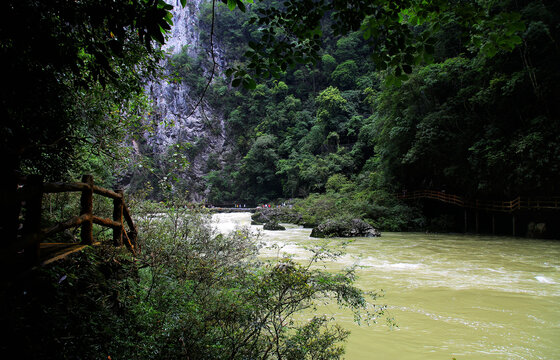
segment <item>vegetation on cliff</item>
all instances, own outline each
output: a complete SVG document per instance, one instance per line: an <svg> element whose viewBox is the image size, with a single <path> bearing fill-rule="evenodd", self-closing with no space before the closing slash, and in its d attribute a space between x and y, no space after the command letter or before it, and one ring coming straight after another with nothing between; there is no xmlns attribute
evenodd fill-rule
<svg viewBox="0 0 560 360"><path fill-rule="evenodd" d="M391 61L386 71L379 58L383 56L371 42L369 25L361 24L356 31L331 31L339 25L336 15L322 23L320 49L315 48L314 64L294 62L280 69L278 77L259 82L252 91L238 89L219 96L220 109L226 114L229 135L235 139L239 156L221 168L212 169L206 178L210 202L240 201L250 203L262 203L278 198L308 198L303 202L315 207L317 198L326 205L334 197L355 215L364 215L382 229L399 230L417 228L424 222L417 211L390 199L390 194L407 189L437 189L473 198L508 199L521 195L558 194L559 164L558 138L560 110L555 99L560 95L558 63L560 56L556 45L560 38L558 23L559 5L551 1L495 2L458 2L436 9L439 16L429 23L415 24L402 20L413 32L429 34L429 42L415 52L414 63ZM251 20L252 13L232 18L227 9L218 7L215 33L221 47L232 63L251 67L256 58L252 56L262 35ZM208 7L202 10L201 31L209 31ZM221 94L227 83L218 78L211 94ZM260 16L263 4L259 3L249 9ZM326 187L330 179L337 189ZM401 59L409 59L405 50Z"/></svg>

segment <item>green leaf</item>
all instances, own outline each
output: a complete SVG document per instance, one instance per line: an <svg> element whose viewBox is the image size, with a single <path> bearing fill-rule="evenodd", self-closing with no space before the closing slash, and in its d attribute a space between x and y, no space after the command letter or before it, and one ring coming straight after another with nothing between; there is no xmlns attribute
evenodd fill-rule
<svg viewBox="0 0 560 360"><path fill-rule="evenodd" d="M495 56L497 52L497 50L493 43L489 42L488 42L484 44L481 49L481 52L488 57L491 58Z"/></svg>
<svg viewBox="0 0 560 360"><path fill-rule="evenodd" d="M510 40L513 44L518 45L522 43L522 38L519 36L512 36Z"/></svg>
<svg viewBox="0 0 560 360"><path fill-rule="evenodd" d="M364 29L364 31L363 36L364 40L368 40L371 36L372 35L371 28L369 26Z"/></svg>
<svg viewBox="0 0 560 360"><path fill-rule="evenodd" d="M250 90L254 90L256 87L256 82L251 78L244 78L243 81L243 87L246 89Z"/></svg>
<svg viewBox="0 0 560 360"><path fill-rule="evenodd" d="M181 4L183 8L186 6L187 2L187 0L181 0Z"/></svg>
<svg viewBox="0 0 560 360"><path fill-rule="evenodd" d="M233 11L236 7L237 5L236 0L227 0L227 3L229 10Z"/></svg>
<svg viewBox="0 0 560 360"><path fill-rule="evenodd" d="M415 58L414 57L411 53L408 53L404 55L404 60L406 64L413 64L415 62Z"/></svg>
<svg viewBox="0 0 560 360"><path fill-rule="evenodd" d="M236 78L232 81L231 85L234 87L239 87L240 83L241 85L242 79L240 78Z"/></svg>
<svg viewBox="0 0 560 360"><path fill-rule="evenodd" d="M406 74L402 74L397 78L401 81L405 81L409 79L409 76Z"/></svg>
<svg viewBox="0 0 560 360"><path fill-rule="evenodd" d="M258 49L258 45L257 43L253 41L249 41L248 44L248 46L252 49L256 50Z"/></svg>
<svg viewBox="0 0 560 360"><path fill-rule="evenodd" d="M426 52L423 56L424 62L427 64L432 64L434 62L434 58L432 54Z"/></svg>
<svg viewBox="0 0 560 360"><path fill-rule="evenodd" d="M240 0L236 0L237 5L242 12L246 12L246 8L242 1Z"/></svg>
<svg viewBox="0 0 560 360"><path fill-rule="evenodd" d="M427 53L432 54L434 53L435 49L433 45L429 44L425 44L424 47L424 49Z"/></svg>

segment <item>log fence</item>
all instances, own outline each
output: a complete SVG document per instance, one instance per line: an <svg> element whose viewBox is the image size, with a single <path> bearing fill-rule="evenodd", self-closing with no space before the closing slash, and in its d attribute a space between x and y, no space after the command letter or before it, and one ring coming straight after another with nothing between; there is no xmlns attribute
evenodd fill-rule
<svg viewBox="0 0 560 360"><path fill-rule="evenodd" d="M40 176L29 176L23 181L17 181L15 192L3 194L3 200L10 200L11 204L4 204L7 206L12 205L17 209L9 214L17 213L18 217L4 218L0 227L4 235L11 235L11 239L3 239L2 251L6 252L8 257L24 253L24 262L27 266L50 262L51 258L46 259L41 253L41 249L51 249L57 246L65 250L63 256L89 245L94 245L93 224L101 225L112 229L113 235L112 243L116 246L125 246L134 253L138 251L137 242L137 230L129 210L125 202L124 191L120 189L111 190L100 187L94 184L93 175L84 175L81 182L58 182L44 183ZM43 193L81 192L80 201L80 214L71 218L46 228L40 228ZM80 243L65 244L42 243L46 238L64 230L80 226ZM94 194L113 199L113 215L111 219L93 215L93 206ZM19 216L24 213L23 224L19 220ZM126 223L128 231L124 228ZM60 258L61 253L55 257Z"/></svg>

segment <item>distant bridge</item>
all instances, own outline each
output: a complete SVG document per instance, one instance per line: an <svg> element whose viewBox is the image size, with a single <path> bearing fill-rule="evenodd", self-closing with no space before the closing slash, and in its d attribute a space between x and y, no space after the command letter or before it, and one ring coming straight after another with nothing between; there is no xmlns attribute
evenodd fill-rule
<svg viewBox="0 0 560 360"><path fill-rule="evenodd" d="M249 212L253 213L257 211L258 208L254 207L208 207L207 210L208 210L212 213L224 213L243 212Z"/></svg>

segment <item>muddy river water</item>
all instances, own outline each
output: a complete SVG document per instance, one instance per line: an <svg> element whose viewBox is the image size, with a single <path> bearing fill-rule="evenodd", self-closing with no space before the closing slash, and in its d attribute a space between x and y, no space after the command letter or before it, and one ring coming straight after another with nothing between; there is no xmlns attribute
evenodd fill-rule
<svg viewBox="0 0 560 360"><path fill-rule="evenodd" d="M552 359L560 359L560 241L455 234L383 233L381 238L356 238L345 249L346 254L326 267L332 271L355 264L359 265L357 285L364 290L383 290L386 296L376 301L387 306L398 327L387 327L383 321L371 326L359 326L353 323L352 315L333 305L320 310L335 315L337 322L352 332L347 343L346 359ZM283 251L302 261L309 255L303 248L319 240L308 237L311 230L288 224L286 231L263 231L263 242L281 246ZM219 231L227 232L238 226L250 226L250 213L214 214ZM263 226L251 226L256 231L261 231ZM269 256L264 249L262 256Z"/></svg>

